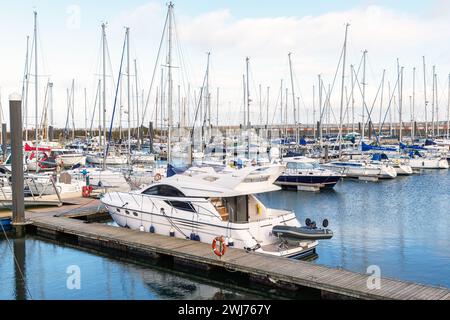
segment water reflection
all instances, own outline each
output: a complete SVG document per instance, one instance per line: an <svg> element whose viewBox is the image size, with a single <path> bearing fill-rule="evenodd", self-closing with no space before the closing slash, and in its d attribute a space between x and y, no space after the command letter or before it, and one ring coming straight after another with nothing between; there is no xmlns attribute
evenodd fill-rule
<svg viewBox="0 0 450 320"><path fill-rule="evenodd" d="M37 300L50 299L66 300L77 299L96 299L105 300L128 299L150 300L161 299L259 299L287 297L298 297L294 294L290 295L281 295L276 291L261 290L257 285L250 284L239 278L232 280L229 274L217 276L178 267L174 269L165 263L157 262L128 260L117 256L110 256L104 253L94 252L27 235L27 239L14 239L10 250L6 240L0 240L0 251L2 255L0 262L0 300L9 299L23 300L32 298ZM68 266L79 266L81 273L81 290L70 290L67 285L68 273ZM22 279L20 271L25 272L26 284ZM14 265L13 252L17 259L19 265Z"/></svg>
<svg viewBox="0 0 450 320"><path fill-rule="evenodd" d="M15 290L15 300L27 300L26 283L26 246L25 239L21 239L16 239L13 243L13 248L15 259L14 268Z"/></svg>

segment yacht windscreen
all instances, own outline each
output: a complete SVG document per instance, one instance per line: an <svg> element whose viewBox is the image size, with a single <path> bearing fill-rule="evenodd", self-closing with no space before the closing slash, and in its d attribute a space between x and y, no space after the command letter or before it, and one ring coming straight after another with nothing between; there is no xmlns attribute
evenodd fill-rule
<svg viewBox="0 0 450 320"><path fill-rule="evenodd" d="M149 188L142 192L142 194L149 195L167 197L175 197L180 198L185 196L182 192L174 187L167 185L157 185Z"/></svg>

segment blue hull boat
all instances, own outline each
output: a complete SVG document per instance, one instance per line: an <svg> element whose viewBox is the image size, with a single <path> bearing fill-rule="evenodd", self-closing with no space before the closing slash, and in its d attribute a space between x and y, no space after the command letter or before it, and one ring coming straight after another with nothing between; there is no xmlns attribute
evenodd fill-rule
<svg viewBox="0 0 450 320"><path fill-rule="evenodd" d="M12 227L11 224L11 219L7 218L9 219L0 219L0 231L10 231Z"/></svg>
<svg viewBox="0 0 450 320"><path fill-rule="evenodd" d="M311 176L289 175L281 175L276 182L278 185L287 187L290 186L303 185L320 186L325 189L330 189L334 188L337 183L342 179L342 176Z"/></svg>

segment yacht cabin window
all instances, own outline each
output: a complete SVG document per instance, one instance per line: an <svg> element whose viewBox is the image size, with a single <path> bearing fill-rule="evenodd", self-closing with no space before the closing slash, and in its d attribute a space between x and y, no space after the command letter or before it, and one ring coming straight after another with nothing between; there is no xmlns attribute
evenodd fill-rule
<svg viewBox="0 0 450 320"><path fill-rule="evenodd" d="M316 163L312 163L294 162L288 162L286 166L287 169L296 170L309 170L313 169L318 168L318 165Z"/></svg>
<svg viewBox="0 0 450 320"><path fill-rule="evenodd" d="M170 197L172 197L181 198L186 196L179 190L174 187L167 185L156 185L158 186L153 186L149 188L142 192L142 194L153 196Z"/></svg>
<svg viewBox="0 0 450 320"><path fill-rule="evenodd" d="M195 213L196 211L194 207L190 202L176 201L165 201L165 202L173 207L173 208L184 211L193 212Z"/></svg>

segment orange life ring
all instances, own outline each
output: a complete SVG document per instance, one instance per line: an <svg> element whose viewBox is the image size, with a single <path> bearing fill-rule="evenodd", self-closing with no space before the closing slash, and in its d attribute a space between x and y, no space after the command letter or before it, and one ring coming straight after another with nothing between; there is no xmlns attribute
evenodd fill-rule
<svg viewBox="0 0 450 320"><path fill-rule="evenodd" d="M223 237L217 237L213 240L212 245L212 249L215 255L216 255L219 257L221 257L225 255L227 246ZM217 242L219 242L219 249L217 246Z"/></svg>
<svg viewBox="0 0 450 320"><path fill-rule="evenodd" d="M160 181L162 177L160 173L157 173L154 178L155 181Z"/></svg>

